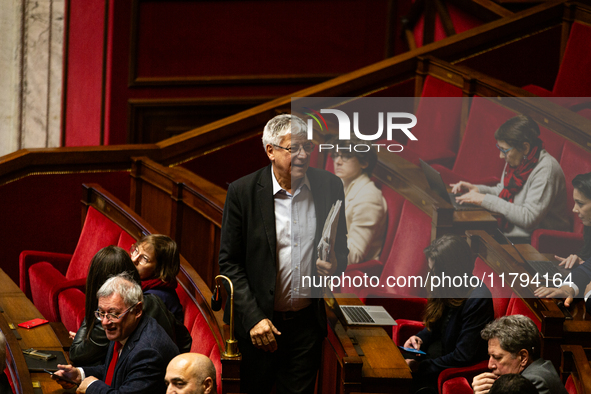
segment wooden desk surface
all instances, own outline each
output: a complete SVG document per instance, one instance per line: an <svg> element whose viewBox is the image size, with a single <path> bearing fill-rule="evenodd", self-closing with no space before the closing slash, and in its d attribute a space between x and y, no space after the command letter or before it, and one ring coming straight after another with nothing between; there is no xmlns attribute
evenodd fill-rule
<svg viewBox="0 0 591 394"><path fill-rule="evenodd" d="M411 372L407 364L398 348L382 327L360 326L348 326L340 320L339 324L350 339L356 351L363 361L362 378L363 389L368 392L407 392L412 377ZM335 294L335 298L339 305L364 305L354 294ZM395 387L400 391L393 391ZM388 391L380 391L384 389Z"/></svg>
<svg viewBox="0 0 591 394"><path fill-rule="evenodd" d="M465 230L484 230L492 233L497 226L497 221L494 215L485 209L468 211L456 211L449 202L432 192L421 168L407 161L398 155L379 154L380 160L373 173L375 177L387 184L428 215L433 218L433 225L432 238L434 239L446 233L464 234Z"/></svg>
<svg viewBox="0 0 591 394"><path fill-rule="evenodd" d="M3 310L2 316L8 324L16 328L6 335L14 335L14 330L23 338L18 340L19 345L21 350L32 348L39 350L46 350L63 351L63 348L58 338L50 324L46 324L30 329L18 327L18 324L35 318L41 318L43 317L32 303L4 271L0 269L0 306ZM33 387L40 387L43 393L51 393L56 394L65 392L59 384L52 380L49 374L43 373L33 372L30 374ZM67 361L69 362L68 352L64 352Z"/></svg>

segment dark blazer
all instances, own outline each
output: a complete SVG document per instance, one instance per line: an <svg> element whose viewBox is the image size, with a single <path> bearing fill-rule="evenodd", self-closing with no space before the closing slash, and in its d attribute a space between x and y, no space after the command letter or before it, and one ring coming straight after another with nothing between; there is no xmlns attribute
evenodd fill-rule
<svg viewBox="0 0 591 394"><path fill-rule="evenodd" d="M100 323L94 325L89 340L86 340L87 332L88 328L86 319L84 319L70 347L69 354L72 364L76 366L93 366L103 364L111 341L107 339L104 329ZM145 316L149 316L155 319L157 323L161 326L175 343L182 353L189 352L192 344L192 339L186 327L173 316L158 296L144 293L143 312Z"/></svg>
<svg viewBox="0 0 591 394"><path fill-rule="evenodd" d="M234 288L235 316L236 333L244 338L249 338L250 329L265 317L273 320L276 273L276 237L272 175L272 166L270 165L230 184L224 207L219 259L220 273L227 276L232 280ZM309 167L307 173L314 201L317 222L314 243L314 257L312 267L312 275L317 275L315 263L317 256L316 247L320 240L325 220L334 202L339 199L342 201L339 218L337 236L334 248L338 264L338 268L334 275L339 275L346 268L348 251L347 246L343 183L339 178L329 172ZM314 295L320 298L313 301L321 331L326 334L326 314L320 289ZM224 321L229 322L229 304L225 309Z"/></svg>
<svg viewBox="0 0 591 394"><path fill-rule="evenodd" d="M522 375L533 383L538 390L538 394L569 394L562 383L558 374L552 363L552 362L539 358L522 371Z"/></svg>
<svg viewBox="0 0 591 394"><path fill-rule="evenodd" d="M591 258L587 260L582 264L577 266L572 270L572 280L577 286L579 290L578 297L583 298L585 294L585 289L587 285L591 282Z"/></svg>
<svg viewBox="0 0 591 394"><path fill-rule="evenodd" d="M424 329L417 334L424 342L420 349L426 351L431 343L440 339L442 343L442 356L421 362L419 366L419 373L427 378L436 380L439 374L443 369L457 367L468 366L487 359L488 345L480 336L481 330L490 322L494 320L494 308L491 294L487 286L483 285L476 288L462 305L443 314L449 319L447 325L442 329L441 324L436 323L431 331Z"/></svg>
<svg viewBox="0 0 591 394"><path fill-rule="evenodd" d="M153 318L144 315L135 331L129 337L123 348L113 374L112 386L105 385L106 372L114 351L114 342L111 342L103 365L91 367L82 367L86 376L93 376L99 379L89 386L86 392L90 394L97 393L123 393L130 394L134 393L141 394L147 393L162 394L166 392L164 378L167 365L179 352L177 347L163 329Z"/></svg>

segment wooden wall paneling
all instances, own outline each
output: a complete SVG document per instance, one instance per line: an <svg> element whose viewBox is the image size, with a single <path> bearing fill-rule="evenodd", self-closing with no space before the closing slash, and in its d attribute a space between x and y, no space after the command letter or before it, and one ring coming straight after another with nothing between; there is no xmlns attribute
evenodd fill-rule
<svg viewBox="0 0 591 394"><path fill-rule="evenodd" d="M3 157L0 161L0 184L37 172L49 172L80 169L94 159L94 167L127 169L131 167L130 156L147 155L165 164L177 163L202 154L233 139L244 138L245 134L260 132L260 126L273 116L275 108L289 106L289 97L283 97L242 113L169 139L153 146L129 147L123 146L105 150L94 148L87 150L77 149L57 150L53 149L22 151ZM490 51L500 41L523 37L523 33L555 22L560 24L564 7L564 3L552 3L548 2L517 14L455 36L434 44L427 49L423 47L411 53L406 53L364 68L311 88L298 91L297 96L346 96L363 95L369 92L378 91L399 81L404 81L414 76L417 56L431 54L447 60L456 61L470 54L477 57L486 50ZM577 5L577 16L580 11L581 6Z"/></svg>
<svg viewBox="0 0 591 394"><path fill-rule="evenodd" d="M164 99L132 99L128 101L129 122L127 142L131 144L144 143L155 143L176 136L185 132L243 111L271 100L275 97L260 97L220 98L216 97L187 99L182 98Z"/></svg>
<svg viewBox="0 0 591 394"><path fill-rule="evenodd" d="M216 226L197 212L189 207L185 207L182 217L182 235L179 239L181 244L181 253L189 257L191 265L193 266L210 288L214 287L214 277L219 274L218 261L219 248L215 248L217 235L219 237L219 232L215 232ZM219 246L219 238L217 243Z"/></svg>
<svg viewBox="0 0 591 394"><path fill-rule="evenodd" d="M141 184L142 216L154 226L158 225L162 228L170 229L170 235L177 243L182 254L210 288L213 288L214 278L218 272L217 261L223 204L225 197L225 191L185 169L165 167L156 163L145 157L134 158L134 170L132 174L132 184ZM141 189L136 186L136 191Z"/></svg>
<svg viewBox="0 0 591 394"><path fill-rule="evenodd" d="M202 1L176 1L132 0L129 87L152 86L243 84L314 84L383 59L389 53L390 13L390 0L352 1L344 3L333 0L310 3L294 1L269 2L252 0L227 4ZM307 8L313 4L315 12L310 13ZM283 19L276 15L290 15ZM301 29L302 23L310 28Z"/></svg>

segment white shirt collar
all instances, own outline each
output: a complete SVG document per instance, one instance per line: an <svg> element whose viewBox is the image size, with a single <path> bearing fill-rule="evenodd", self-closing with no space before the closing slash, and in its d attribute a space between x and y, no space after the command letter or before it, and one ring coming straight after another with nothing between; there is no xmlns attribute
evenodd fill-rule
<svg viewBox="0 0 591 394"><path fill-rule="evenodd" d="M272 179L273 189L273 195L275 195L279 192L283 190L287 193L287 191L280 186L275 176L272 165L271 168ZM306 173L303 183L302 181L298 187L298 189L302 188L305 184L311 192L311 186L308 178Z"/></svg>

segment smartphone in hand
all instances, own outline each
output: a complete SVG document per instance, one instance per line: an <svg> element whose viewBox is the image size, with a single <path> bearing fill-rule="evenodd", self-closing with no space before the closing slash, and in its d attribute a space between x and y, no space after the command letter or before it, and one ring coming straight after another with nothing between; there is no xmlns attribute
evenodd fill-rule
<svg viewBox="0 0 591 394"><path fill-rule="evenodd" d="M420 355L426 355L426 352L412 348L404 347L402 346L398 346L400 349L408 352L413 353Z"/></svg>
<svg viewBox="0 0 591 394"><path fill-rule="evenodd" d="M78 386L79 384L71 379L64 376L55 375L55 373L44 369L43 371L51 375L53 379L58 379L75 385Z"/></svg>

